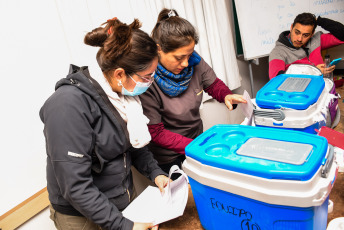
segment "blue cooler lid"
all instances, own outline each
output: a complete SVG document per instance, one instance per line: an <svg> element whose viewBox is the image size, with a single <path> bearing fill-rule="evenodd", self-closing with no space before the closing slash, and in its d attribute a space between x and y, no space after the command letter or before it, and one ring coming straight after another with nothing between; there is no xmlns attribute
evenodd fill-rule
<svg viewBox="0 0 344 230"><path fill-rule="evenodd" d="M272 79L260 89L257 93L256 97L256 101L257 105L261 108L273 109L277 109L282 107L286 108L290 108L300 110L304 110L308 108L312 104L316 103L323 90L325 86L325 82L322 76L310 75L281 74Z"/></svg>
<svg viewBox="0 0 344 230"><path fill-rule="evenodd" d="M260 177L270 179L296 180L305 181L311 179L325 161L325 157L328 149L328 143L326 138L312 134L296 131L271 128L239 125L216 125L203 133L188 145L185 150L186 156L195 159L203 164L223 169Z"/></svg>

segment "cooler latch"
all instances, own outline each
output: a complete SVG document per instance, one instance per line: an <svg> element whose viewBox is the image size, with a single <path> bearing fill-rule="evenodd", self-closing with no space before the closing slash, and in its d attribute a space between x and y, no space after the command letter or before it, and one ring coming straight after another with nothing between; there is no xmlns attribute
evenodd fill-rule
<svg viewBox="0 0 344 230"><path fill-rule="evenodd" d="M333 146L329 144L328 147L329 145L329 153L328 153L326 161L322 168L321 172L321 176L324 178L327 178L328 176L328 174L330 170L333 163L334 157L334 150Z"/></svg>

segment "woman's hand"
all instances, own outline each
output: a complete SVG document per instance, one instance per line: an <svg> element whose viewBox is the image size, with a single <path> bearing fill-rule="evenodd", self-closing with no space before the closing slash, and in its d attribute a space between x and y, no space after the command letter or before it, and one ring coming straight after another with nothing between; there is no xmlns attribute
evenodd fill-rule
<svg viewBox="0 0 344 230"><path fill-rule="evenodd" d="M334 65L327 68L325 68L325 64L320 64L316 66L319 70L320 69L323 74L323 75L333 72L336 66Z"/></svg>
<svg viewBox="0 0 344 230"><path fill-rule="evenodd" d="M160 175L156 177L154 183L155 181L155 183L158 187L161 193L164 194L164 189L167 185L170 179L164 175Z"/></svg>
<svg viewBox="0 0 344 230"><path fill-rule="evenodd" d="M225 97L225 103L227 107L230 111L233 110L233 104L243 103L247 103L247 102L243 97L242 95L234 94L230 94Z"/></svg>
<svg viewBox="0 0 344 230"><path fill-rule="evenodd" d="M145 230L149 229L154 230L158 230L159 225L152 226L154 225L151 223L134 223L133 230Z"/></svg>

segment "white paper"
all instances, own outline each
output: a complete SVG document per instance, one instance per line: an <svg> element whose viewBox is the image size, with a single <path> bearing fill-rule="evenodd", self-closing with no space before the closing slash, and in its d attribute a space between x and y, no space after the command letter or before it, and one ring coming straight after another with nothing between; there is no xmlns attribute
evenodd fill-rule
<svg viewBox="0 0 344 230"><path fill-rule="evenodd" d="M245 90L243 94L243 98L248 102L246 104L242 103L239 104L242 111L245 117L249 119L252 117L253 112L253 108L254 108L252 103L251 100L251 99L247 91Z"/></svg>
<svg viewBox="0 0 344 230"><path fill-rule="evenodd" d="M126 209L122 212L123 216L129 219L134 222L148 223L152 223L156 225L183 215L186 205L188 197L188 179L186 175L178 166L174 165L170 170L169 178L174 173L180 173L182 174L179 178L174 181L170 183L165 187L165 191L164 195L161 194L159 188L151 186L148 186Z"/></svg>
<svg viewBox="0 0 344 230"><path fill-rule="evenodd" d="M338 166L338 172L344 172L344 149L342 149L338 147L334 146L335 160Z"/></svg>
<svg viewBox="0 0 344 230"><path fill-rule="evenodd" d="M241 103L238 105L240 108L245 117L245 119L242 124L250 126L254 126L253 123L253 112L254 106L249 95L247 91L245 90L243 94L243 98L248 102L246 104L242 103ZM252 100L256 101L253 99L252 99Z"/></svg>

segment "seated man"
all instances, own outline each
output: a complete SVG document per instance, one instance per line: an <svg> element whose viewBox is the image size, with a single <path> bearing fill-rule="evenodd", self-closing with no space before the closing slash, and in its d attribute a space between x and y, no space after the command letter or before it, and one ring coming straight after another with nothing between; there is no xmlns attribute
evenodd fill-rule
<svg viewBox="0 0 344 230"><path fill-rule="evenodd" d="M344 25L338 22L325 18L320 17L316 18L312 13L303 13L298 15L291 26L290 31L285 31L281 33L276 44L269 57L269 78L271 79L280 74L283 74L291 64L309 64L315 66L321 70L323 74L334 71L335 66L326 69L321 55L321 51L344 43ZM314 33L315 29L317 25L330 32L326 34L319 32Z"/></svg>

